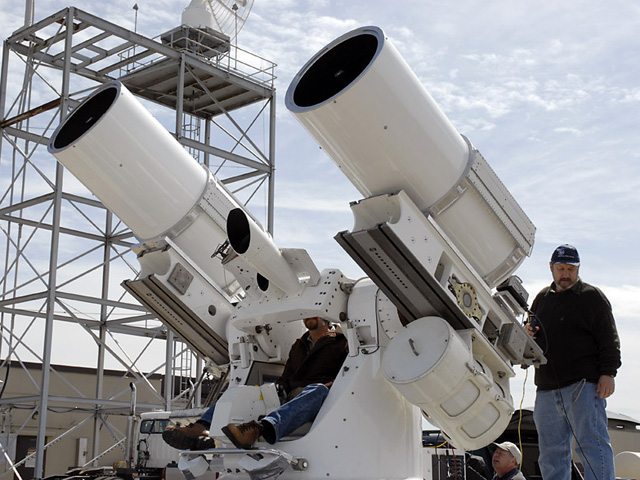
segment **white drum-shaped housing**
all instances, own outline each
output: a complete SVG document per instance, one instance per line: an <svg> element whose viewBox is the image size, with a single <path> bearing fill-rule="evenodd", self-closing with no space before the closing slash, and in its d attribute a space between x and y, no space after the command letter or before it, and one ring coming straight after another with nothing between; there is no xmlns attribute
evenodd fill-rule
<svg viewBox="0 0 640 480"><path fill-rule="evenodd" d="M490 371L483 363L473 357L470 347L446 321L439 317L425 317L411 322L391 340L384 354L382 364L384 375L409 402L421 408L435 425L439 426L457 448L471 450L483 447L499 436L509 423L513 409L510 395L506 394L501 386L496 384Z"/></svg>
<svg viewBox="0 0 640 480"><path fill-rule="evenodd" d="M183 10L181 19L183 25L187 25L196 28L201 27L205 27L213 29L215 28L215 21L211 10L205 0L192 0L188 7Z"/></svg>
<svg viewBox="0 0 640 480"><path fill-rule="evenodd" d="M298 73L287 90L285 104L360 192L366 197L404 190L423 213L453 192L465 177L471 164L472 153L466 141L456 130L395 48L378 27L362 27L340 37L318 52ZM484 197L470 188L437 219L440 226L482 277L494 280L491 285L511 274L529 251L521 252L516 240Z"/></svg>
<svg viewBox="0 0 640 480"><path fill-rule="evenodd" d="M184 218L201 197L207 184L207 171L195 161L164 127L118 81L101 87L75 109L69 118L59 126L52 136L48 150L112 212L118 216L141 241L148 240L166 232Z"/></svg>

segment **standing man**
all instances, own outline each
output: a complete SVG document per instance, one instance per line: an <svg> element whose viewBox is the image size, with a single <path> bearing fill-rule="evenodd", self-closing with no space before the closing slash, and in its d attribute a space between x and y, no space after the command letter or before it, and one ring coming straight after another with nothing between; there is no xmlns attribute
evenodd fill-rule
<svg viewBox="0 0 640 480"><path fill-rule="evenodd" d="M610 303L598 288L583 282L579 276L580 259L577 250L572 245L561 245L553 252L550 263L553 283L538 294L531 307L532 315L528 329L545 353L548 363L537 368L535 372L536 396L534 412L534 419L538 433L540 453L538 461L544 480L569 480L571 476L572 438L576 440L575 448L583 463L586 480L614 480L614 458L607 429L606 400L614 392L616 371L621 365L619 340Z"/></svg>
<svg viewBox="0 0 640 480"><path fill-rule="evenodd" d="M526 480L525 478L518 468L518 466L522 459L521 453L517 446L511 442L504 442L496 445L496 449L492 458L492 464L495 471L496 472L492 480Z"/></svg>

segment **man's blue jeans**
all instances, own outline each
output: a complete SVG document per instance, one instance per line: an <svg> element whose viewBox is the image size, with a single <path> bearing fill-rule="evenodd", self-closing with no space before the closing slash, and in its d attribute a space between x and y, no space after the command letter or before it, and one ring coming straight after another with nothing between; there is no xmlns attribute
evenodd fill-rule
<svg viewBox="0 0 640 480"><path fill-rule="evenodd" d="M273 438L265 432L262 436L271 444L278 442L281 438L285 437L304 424L315 419L321 407L329 392L329 388L322 384L318 383L306 386L302 392L291 400L282 405L261 420L272 425L275 432L275 438Z"/></svg>
<svg viewBox="0 0 640 480"><path fill-rule="evenodd" d="M204 424L205 424L206 421L206 424L207 429L210 428L212 421L215 409L215 404L208 408L208 409L201 417L198 421Z"/></svg>
<svg viewBox="0 0 640 480"><path fill-rule="evenodd" d="M597 385L583 380L569 386L554 390L537 392L535 401L534 420L538 434L540 453L538 460L543 480L571 480L571 446L573 434L576 438L576 450L583 464L585 480L615 480L613 453L607 429L606 403L596 392Z"/></svg>

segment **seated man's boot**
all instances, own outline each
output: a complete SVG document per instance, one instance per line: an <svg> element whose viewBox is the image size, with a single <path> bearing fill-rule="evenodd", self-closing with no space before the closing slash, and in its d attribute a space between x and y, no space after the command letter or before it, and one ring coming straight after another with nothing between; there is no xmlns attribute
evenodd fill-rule
<svg viewBox="0 0 640 480"><path fill-rule="evenodd" d="M165 442L176 449L185 450L206 450L215 448L215 442L213 438L209 437L209 432L203 424L199 423L192 423L184 427L170 425L162 432L162 437Z"/></svg>
<svg viewBox="0 0 640 480"><path fill-rule="evenodd" d="M222 428L222 432L228 437L237 448L246 449L251 449L253 445L261 435L262 425L254 421L237 425L232 423Z"/></svg>

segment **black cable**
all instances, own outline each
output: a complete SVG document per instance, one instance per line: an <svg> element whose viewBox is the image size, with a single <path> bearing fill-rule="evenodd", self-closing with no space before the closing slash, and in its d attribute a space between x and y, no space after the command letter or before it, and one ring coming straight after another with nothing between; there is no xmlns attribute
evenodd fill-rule
<svg viewBox="0 0 640 480"><path fill-rule="evenodd" d="M533 331L534 335L537 333L535 329L537 327L541 329L545 329L542 323L535 313L528 309L527 310L527 321L526 323L530 326ZM545 344L545 349L542 354L546 356L549 346L547 341ZM546 332L543 331L546 338Z"/></svg>
<svg viewBox="0 0 640 480"><path fill-rule="evenodd" d="M148 461L150 457L148 440L143 438L138 441L137 446L137 451L138 453L136 463L136 469L139 470L145 469ZM144 450L142 446L143 442L145 445Z"/></svg>
<svg viewBox="0 0 640 480"><path fill-rule="evenodd" d="M562 412L568 424L573 437L574 438L579 449L582 454L584 460L589 468L596 479L599 479L595 471L591 465L574 431L565 408L564 399L563 395L560 392L560 396L562 408ZM555 372L555 369L552 364L552 369L554 373L556 379L556 383L558 383L557 376ZM586 382L586 379L583 379L582 381Z"/></svg>
<svg viewBox="0 0 640 480"><path fill-rule="evenodd" d="M453 445L450 445L451 451L453 457L454 475L454 479L457 479L458 477L458 471L456 454L454 449Z"/></svg>

